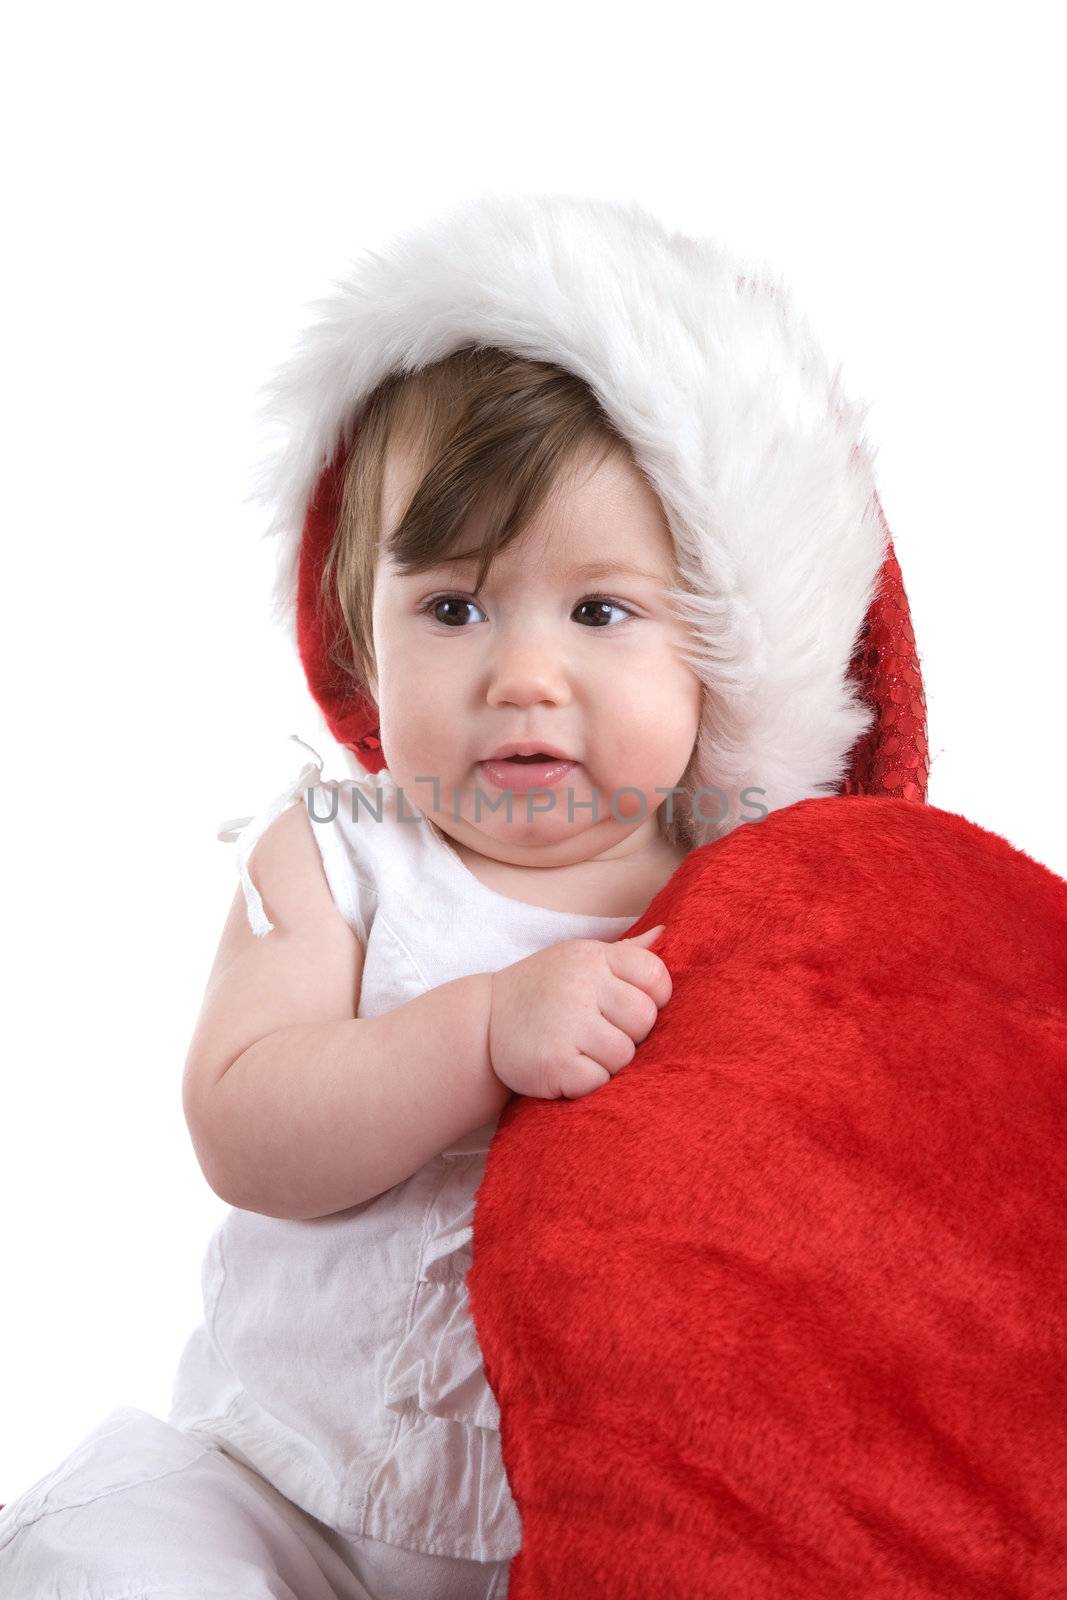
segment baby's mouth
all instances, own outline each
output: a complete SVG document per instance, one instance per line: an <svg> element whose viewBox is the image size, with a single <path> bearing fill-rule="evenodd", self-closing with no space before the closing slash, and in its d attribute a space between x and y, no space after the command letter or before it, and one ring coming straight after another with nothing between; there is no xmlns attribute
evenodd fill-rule
<svg viewBox="0 0 1067 1600"><path fill-rule="evenodd" d="M512 789L519 793L533 788L553 787L578 765L575 761L565 757L549 756L543 754L517 755L484 759L479 764L481 773L497 789Z"/></svg>

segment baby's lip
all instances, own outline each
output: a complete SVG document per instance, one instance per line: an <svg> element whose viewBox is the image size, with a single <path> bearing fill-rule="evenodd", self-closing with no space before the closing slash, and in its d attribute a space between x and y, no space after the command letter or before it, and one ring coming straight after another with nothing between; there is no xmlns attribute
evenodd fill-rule
<svg viewBox="0 0 1067 1600"><path fill-rule="evenodd" d="M491 754L481 759L492 761L508 759L517 756L527 756L544 755L546 759L570 761L576 759L553 745L531 741L504 743Z"/></svg>

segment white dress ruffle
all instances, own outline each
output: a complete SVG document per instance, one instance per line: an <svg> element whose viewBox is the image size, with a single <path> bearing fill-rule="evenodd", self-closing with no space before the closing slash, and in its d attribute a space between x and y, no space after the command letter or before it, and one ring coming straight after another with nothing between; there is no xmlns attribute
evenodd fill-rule
<svg viewBox="0 0 1067 1600"><path fill-rule="evenodd" d="M442 1178L428 1211L417 1278L406 1328L388 1363L382 1386L383 1405L398 1417L398 1434L377 1470L367 1505L366 1532L380 1538L388 1527L396 1531L398 1507L416 1500L428 1525L447 1518L450 1500L472 1508L485 1560L491 1552L518 1552L523 1530L503 1464L499 1408L485 1377L482 1355L470 1313L466 1279L472 1265L473 1213L495 1120L441 1154Z"/></svg>
<svg viewBox="0 0 1067 1600"><path fill-rule="evenodd" d="M485 1154L475 1153L447 1162L446 1177L431 1210L409 1328L396 1350L385 1375L384 1402L391 1410L402 1411L412 1407L425 1414L499 1432L499 1407L485 1379L482 1355L470 1313L466 1278L472 1266L474 1191L484 1170Z"/></svg>

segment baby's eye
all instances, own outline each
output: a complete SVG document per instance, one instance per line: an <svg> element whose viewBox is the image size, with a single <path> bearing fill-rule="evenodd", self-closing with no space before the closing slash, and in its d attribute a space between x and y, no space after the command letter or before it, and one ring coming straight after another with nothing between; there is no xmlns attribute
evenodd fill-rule
<svg viewBox="0 0 1067 1600"><path fill-rule="evenodd" d="M635 615L629 608L604 596L595 595L588 597L580 603L576 610L580 611L587 607L591 607L601 612L613 610L618 611L628 617ZM609 625L598 621L597 626Z"/></svg>
<svg viewBox="0 0 1067 1600"><path fill-rule="evenodd" d="M451 606L462 612L464 608L482 609L476 603L459 595L447 594L432 597L419 608L422 613L432 615L433 619L443 623L447 626L462 627L463 623L462 618L438 616L438 607Z"/></svg>

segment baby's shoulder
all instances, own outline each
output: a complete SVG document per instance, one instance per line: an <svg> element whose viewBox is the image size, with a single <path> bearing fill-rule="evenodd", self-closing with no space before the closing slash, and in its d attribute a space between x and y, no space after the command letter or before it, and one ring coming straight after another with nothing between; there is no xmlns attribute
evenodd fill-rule
<svg viewBox="0 0 1067 1600"><path fill-rule="evenodd" d="M270 823L256 841L249 856L263 901L274 907L288 925L302 925L329 909L329 886L323 874L320 839L312 822L310 808L303 804L293 803L286 806Z"/></svg>

